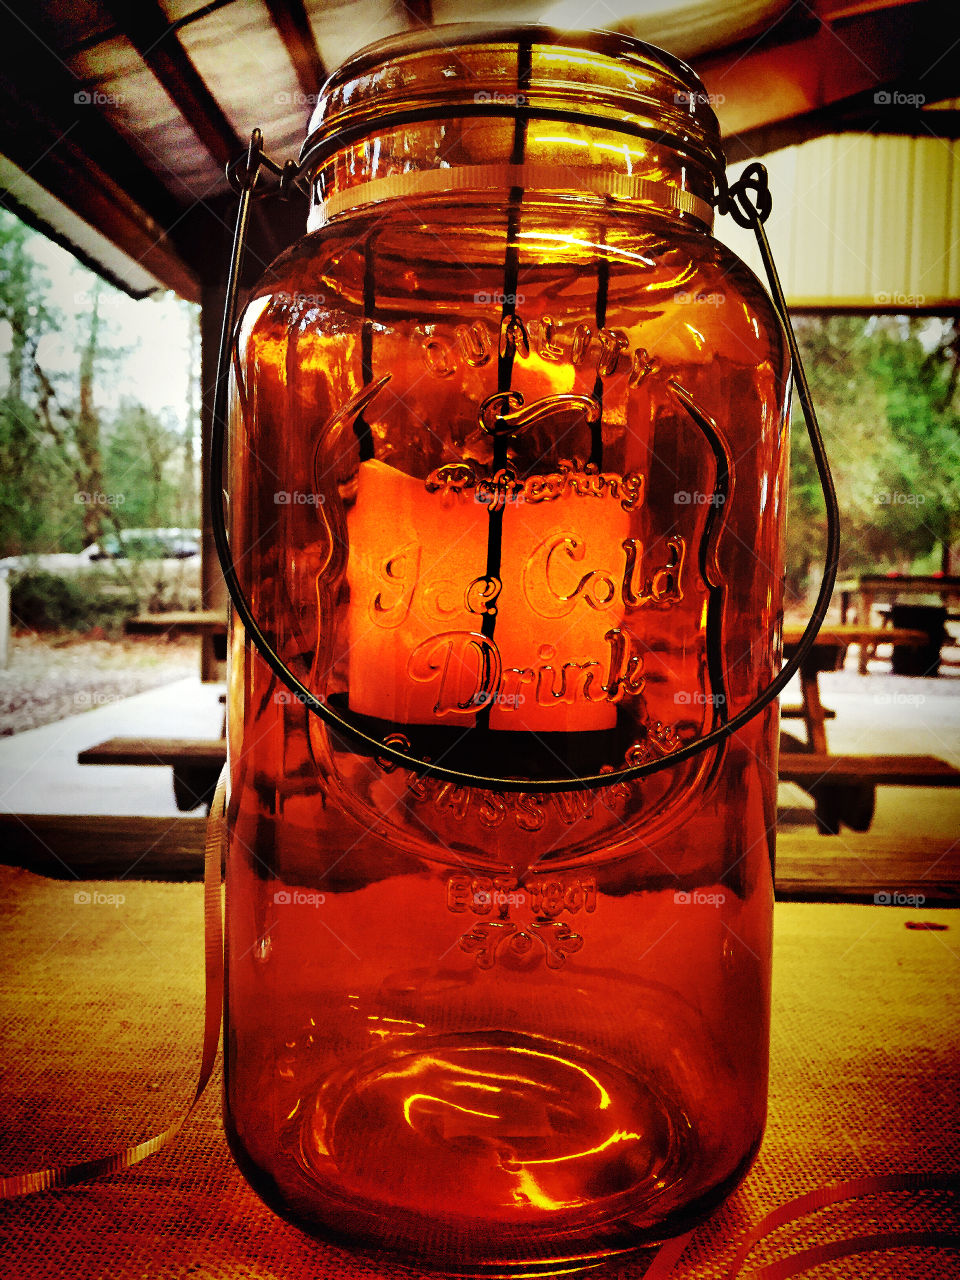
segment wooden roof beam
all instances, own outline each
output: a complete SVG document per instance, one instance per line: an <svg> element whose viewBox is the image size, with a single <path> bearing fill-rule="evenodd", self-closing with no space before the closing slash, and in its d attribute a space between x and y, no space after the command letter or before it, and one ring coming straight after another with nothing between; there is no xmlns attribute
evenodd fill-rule
<svg viewBox="0 0 960 1280"><path fill-rule="evenodd" d="M127 0L102 0L118 28L134 47L146 65L162 86L219 167L223 167L244 151L244 145L169 25L166 15L156 0L139 0L133 5Z"/></svg>
<svg viewBox="0 0 960 1280"><path fill-rule="evenodd" d="M264 0L272 22L283 42L295 70L301 91L309 99L314 102L328 74L318 49L312 27L302 0Z"/></svg>
<svg viewBox="0 0 960 1280"><path fill-rule="evenodd" d="M769 149L771 127L818 116L829 133L829 108L854 96L869 94L888 86L923 93L930 102L943 95L943 85L950 73L951 58L939 56L960 38L960 6L945 7L934 0L874 9L835 21L817 23L806 35L780 43L762 39L752 46L694 59L694 65L714 99L729 159L739 159ZM877 103L877 124L882 131L884 106Z"/></svg>
<svg viewBox="0 0 960 1280"><path fill-rule="evenodd" d="M83 86L54 53L48 33L34 16L31 30L21 24L9 24L5 33L5 67L0 76L0 116L6 121L2 150L15 165L167 287L194 302L199 299L198 273L189 242L179 236L176 224L183 209L98 109L90 105L75 106L74 96ZM37 98L37 85L43 85L42 99Z"/></svg>
<svg viewBox="0 0 960 1280"><path fill-rule="evenodd" d="M432 0L401 0L400 6L408 16L410 27L415 30L421 26L430 27L434 25Z"/></svg>
<svg viewBox="0 0 960 1280"><path fill-rule="evenodd" d="M123 34L134 47L219 167L224 168L246 150L247 143L240 138L168 23L165 13L156 0L139 0L133 5L127 0L103 0L104 5ZM276 256L282 247L261 208L254 206L251 220L259 229L268 257Z"/></svg>

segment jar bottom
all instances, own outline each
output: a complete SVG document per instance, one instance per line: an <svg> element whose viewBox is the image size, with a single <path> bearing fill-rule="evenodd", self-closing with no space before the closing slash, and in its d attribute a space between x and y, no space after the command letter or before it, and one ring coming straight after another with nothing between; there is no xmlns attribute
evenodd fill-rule
<svg viewBox="0 0 960 1280"><path fill-rule="evenodd" d="M492 1031L475 1031L431 1037L329 1080L306 1108L300 1128L300 1159L305 1171L325 1182L334 1171L340 1190L388 1204L392 1210L421 1215L452 1215L509 1231L512 1217L518 1225L599 1211L612 1198L628 1197L635 1208L653 1201L676 1181L690 1127L685 1115L645 1081L574 1045Z"/></svg>
<svg viewBox="0 0 960 1280"><path fill-rule="evenodd" d="M264 1178L234 1132L230 1140L243 1171L268 1203L309 1233L461 1277L561 1276L587 1273L688 1229L714 1208L744 1175L759 1145L760 1134L746 1135L750 1150L728 1163L722 1180L708 1176L718 1163L718 1153L705 1151L679 1094L631 1063L629 1071L582 1047L533 1035L482 1030L406 1037L402 1047L390 1042L349 1061L303 1095L280 1140L284 1154L271 1178Z"/></svg>

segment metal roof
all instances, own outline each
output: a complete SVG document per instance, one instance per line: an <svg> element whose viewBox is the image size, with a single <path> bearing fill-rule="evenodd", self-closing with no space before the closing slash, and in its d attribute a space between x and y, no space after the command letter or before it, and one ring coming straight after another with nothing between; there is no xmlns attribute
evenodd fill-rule
<svg viewBox="0 0 960 1280"><path fill-rule="evenodd" d="M587 10L580 0L357 0L345 3L292 0L15 0L0 7L3 44L0 104L5 122L0 180L18 211L78 249L81 256L135 294L161 284L197 301L223 270L221 246L232 203L222 169L242 151L251 127L261 125L271 154L296 155L317 93L329 70L361 46L400 31L464 19L602 26L650 40L691 61L714 98L729 157L735 161L844 129L951 140L958 137L956 104L936 113L927 105L959 93L960 79L950 45L960 38L960 6L952 0L650 0L599 0ZM305 211L291 205L260 219L254 242L261 261L297 236ZM885 111L877 111L876 93L891 95ZM928 217L919 203L913 225ZM945 281L956 298L955 275Z"/></svg>

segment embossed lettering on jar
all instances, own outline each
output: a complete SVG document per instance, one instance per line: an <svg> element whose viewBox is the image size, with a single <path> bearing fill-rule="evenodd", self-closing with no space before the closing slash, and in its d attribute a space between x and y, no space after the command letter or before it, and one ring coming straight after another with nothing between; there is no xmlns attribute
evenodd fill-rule
<svg viewBox="0 0 960 1280"><path fill-rule="evenodd" d="M261 625L292 672L332 709L377 741L457 771L457 781L417 772L331 728L283 686L235 625L231 637L226 1120L233 1151L267 1201L312 1231L449 1271L500 1275L571 1270L685 1229L738 1184L758 1148L765 1118L777 719L772 705L724 744L645 776L580 788L574 782L668 757L744 709L776 672L790 357L770 301L750 271L712 236L712 196L723 164L716 121L694 73L665 53L624 37L521 28L495 33L466 26L388 41L356 55L327 82L306 145L312 189L310 232L278 261L249 299L235 338L230 453L232 549Z"/></svg>

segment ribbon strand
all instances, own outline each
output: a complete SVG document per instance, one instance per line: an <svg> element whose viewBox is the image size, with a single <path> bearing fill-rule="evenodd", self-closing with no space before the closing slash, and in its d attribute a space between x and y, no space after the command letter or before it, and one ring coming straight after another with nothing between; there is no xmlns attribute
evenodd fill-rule
<svg viewBox="0 0 960 1280"><path fill-rule="evenodd" d="M217 784L206 827L204 859L205 979L203 1044L200 1069L193 1097L185 1111L167 1128L148 1139L107 1156L0 1178L0 1199L11 1199L56 1188L63 1188L122 1171L163 1149L178 1135L198 1104L211 1077L216 1060L221 1028L223 993L223 932L221 890L221 868L226 838L225 808L227 769L225 765Z"/></svg>

